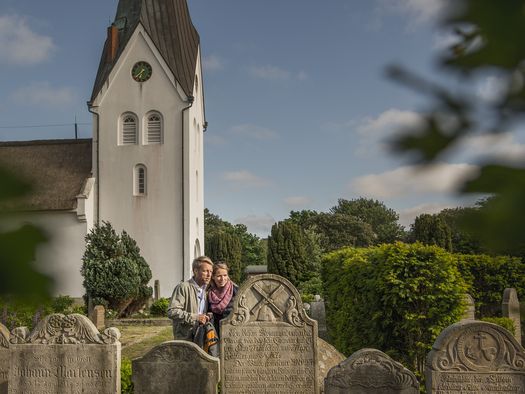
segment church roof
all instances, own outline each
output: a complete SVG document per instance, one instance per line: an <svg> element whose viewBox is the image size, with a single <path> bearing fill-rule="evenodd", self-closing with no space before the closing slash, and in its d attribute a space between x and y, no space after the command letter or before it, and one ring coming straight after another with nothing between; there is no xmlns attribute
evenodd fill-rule
<svg viewBox="0 0 525 394"><path fill-rule="evenodd" d="M115 58L112 62L107 63L107 53L109 49L109 40L105 43L92 94L91 101L95 99L137 26L140 22L148 34L170 68L178 82L187 96L192 96L199 45L199 35L192 23L186 0L120 0L117 9L114 25L119 29L118 49Z"/></svg>
<svg viewBox="0 0 525 394"><path fill-rule="evenodd" d="M78 139L76 140L46 140L30 141L0 142L0 165L9 170L13 171L31 184L33 190L25 197L2 203L0 208L21 211L66 210L76 209L77 202L76 197L81 193L87 178L91 177L92 159L92 139Z"/></svg>

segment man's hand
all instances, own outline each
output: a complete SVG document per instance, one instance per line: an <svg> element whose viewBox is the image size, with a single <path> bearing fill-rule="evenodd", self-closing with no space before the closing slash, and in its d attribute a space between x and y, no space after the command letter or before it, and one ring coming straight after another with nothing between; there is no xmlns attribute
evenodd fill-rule
<svg viewBox="0 0 525 394"><path fill-rule="evenodd" d="M199 313L197 321L198 320L200 324L204 324L208 322L210 319L208 315L204 314L200 314Z"/></svg>

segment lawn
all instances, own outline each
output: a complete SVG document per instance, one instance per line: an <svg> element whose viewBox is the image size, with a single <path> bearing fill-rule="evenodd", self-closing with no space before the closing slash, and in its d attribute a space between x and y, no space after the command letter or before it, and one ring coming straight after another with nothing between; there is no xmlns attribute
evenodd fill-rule
<svg viewBox="0 0 525 394"><path fill-rule="evenodd" d="M132 326L114 326L119 329L121 333L120 341L122 345L122 357L133 359L142 356L155 346L163 342L173 339L172 326L146 326L142 325Z"/></svg>

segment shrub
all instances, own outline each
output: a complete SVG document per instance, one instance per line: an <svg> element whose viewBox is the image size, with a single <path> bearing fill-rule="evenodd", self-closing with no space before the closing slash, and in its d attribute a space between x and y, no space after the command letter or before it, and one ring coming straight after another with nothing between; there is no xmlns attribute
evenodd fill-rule
<svg viewBox="0 0 525 394"><path fill-rule="evenodd" d="M427 246L417 243L409 245L398 242L364 249L347 248L329 254L324 258L322 270L327 311L327 321L334 344L343 354L350 354L361 348L370 347L380 349L410 368L420 376L423 372L425 357L439 333L446 327L460 319L464 310L463 297L466 287L460 275L453 255L436 246Z"/></svg>
<svg viewBox="0 0 525 394"><path fill-rule="evenodd" d="M132 371L132 365L131 360L125 357L122 357L121 362L121 394L133 394Z"/></svg>
<svg viewBox="0 0 525 394"><path fill-rule="evenodd" d="M84 285L87 295L100 304L105 304L101 301L106 301L106 307L116 310L120 316L126 316L139 309L144 302L152 295L152 289L146 285L151 278L151 271L147 263L140 254L140 250L135 241L124 231L119 236L108 222L103 222L102 226L96 225L86 237L86 249L82 259L82 265L81 272L84 278Z"/></svg>
<svg viewBox="0 0 525 394"><path fill-rule="evenodd" d="M506 329L514 336L515 334L515 328L513 320L509 318L499 317L487 317L480 319L483 321L496 324Z"/></svg>
<svg viewBox="0 0 525 394"><path fill-rule="evenodd" d="M65 314L72 313L72 312L74 301L70 296L64 295L60 295L52 299L51 304L51 309L52 309L54 313L60 313Z"/></svg>
<svg viewBox="0 0 525 394"><path fill-rule="evenodd" d="M170 302L170 298L160 298L160 299L154 302L153 303L150 308L150 314L153 316L167 316L167 313Z"/></svg>

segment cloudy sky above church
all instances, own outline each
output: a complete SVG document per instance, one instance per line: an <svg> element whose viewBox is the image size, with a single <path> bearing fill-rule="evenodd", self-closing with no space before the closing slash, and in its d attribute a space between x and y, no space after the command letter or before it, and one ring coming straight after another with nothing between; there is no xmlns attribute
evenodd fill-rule
<svg viewBox="0 0 525 394"><path fill-rule="evenodd" d="M380 200L400 214L402 224L408 226L417 214L470 203L453 193L460 179L476 172L476 156L487 154L524 155L525 146L515 134L504 133L500 138L478 137L465 141L455 155L449 155L425 172L417 171L405 156L390 154L386 141L404 127L418 122L418 113L428 107L429 102L423 97L387 79L384 74L386 65L399 64L430 78L439 78L436 62L437 53L452 42L451 35L435 27L443 2L436 0L188 0L193 23L200 32L208 129L205 134L205 204L212 212L233 223L245 223L252 232L265 237L274 222L287 217L290 210L311 209L326 211L341 198L351 199L363 196ZM74 138L74 123L76 117L80 138L91 138L91 117L87 109L107 28L116 13L117 0L1 0L0 9L0 140ZM479 82L475 92L488 101L498 92L498 80L490 78Z"/></svg>

